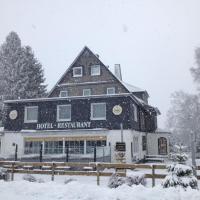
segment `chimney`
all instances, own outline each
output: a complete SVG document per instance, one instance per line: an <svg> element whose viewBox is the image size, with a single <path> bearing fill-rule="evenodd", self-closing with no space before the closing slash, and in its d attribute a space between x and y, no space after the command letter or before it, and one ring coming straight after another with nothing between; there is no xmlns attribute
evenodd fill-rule
<svg viewBox="0 0 200 200"><path fill-rule="evenodd" d="M114 73L117 78L122 81L121 67L120 64L115 64Z"/></svg>

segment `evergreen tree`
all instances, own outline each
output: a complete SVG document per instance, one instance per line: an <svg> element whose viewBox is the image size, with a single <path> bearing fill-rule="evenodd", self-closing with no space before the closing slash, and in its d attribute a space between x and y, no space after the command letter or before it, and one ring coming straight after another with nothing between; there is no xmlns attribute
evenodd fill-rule
<svg viewBox="0 0 200 200"><path fill-rule="evenodd" d="M6 38L6 41L1 45L0 50L0 121L2 117L2 100L12 99L27 98L31 98L44 97L46 94L46 85L44 85L45 78L44 77L44 72L41 65L35 57L31 47L27 46L22 47L20 37L15 32L11 32Z"/></svg>
<svg viewBox="0 0 200 200"><path fill-rule="evenodd" d="M7 37L5 43L1 46L0 51L0 72L1 70L0 79L1 90L0 95L4 95L4 99L32 98L40 97L45 96L46 92L46 85L43 84L45 80L43 71L42 66L35 57L31 47L27 46L23 47L21 46L21 42L19 36L15 32L11 32Z"/></svg>
<svg viewBox="0 0 200 200"><path fill-rule="evenodd" d="M168 166L168 168L167 169L169 174L166 176L162 184L163 188L175 187L179 187L177 186L184 188L184 189L189 187L193 189L198 189L198 184L197 179L193 174L193 169L189 166L186 165L187 155L183 152L184 148L182 145L176 145L177 152L174 155L174 159L178 162Z"/></svg>

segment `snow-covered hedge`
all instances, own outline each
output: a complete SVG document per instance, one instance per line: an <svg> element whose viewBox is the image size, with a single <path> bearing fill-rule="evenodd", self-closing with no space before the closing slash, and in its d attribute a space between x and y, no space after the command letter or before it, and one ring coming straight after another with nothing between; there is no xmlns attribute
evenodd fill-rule
<svg viewBox="0 0 200 200"><path fill-rule="evenodd" d="M7 169L0 167L0 180L9 180L9 174L7 170Z"/></svg>
<svg viewBox="0 0 200 200"><path fill-rule="evenodd" d="M30 174L26 174L23 176L23 180L27 181L32 182L44 183L44 180L40 178L38 180L37 178Z"/></svg>
<svg viewBox="0 0 200 200"><path fill-rule="evenodd" d="M138 184L145 185L146 185L146 181L144 175L144 174L131 173L127 173L127 176L125 177L120 177L118 174L114 173L110 178L108 183L108 187L113 188L117 188L117 187L122 185L125 184L129 186L136 185L140 185Z"/></svg>

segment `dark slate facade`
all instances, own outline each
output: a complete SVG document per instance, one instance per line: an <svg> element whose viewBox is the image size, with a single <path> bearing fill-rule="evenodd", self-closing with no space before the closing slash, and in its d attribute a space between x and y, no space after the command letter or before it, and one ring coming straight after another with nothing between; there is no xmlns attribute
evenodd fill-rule
<svg viewBox="0 0 200 200"><path fill-rule="evenodd" d="M113 130L120 129L120 123L123 123L123 129L131 129L144 132L154 132L157 127L157 118L158 110L148 104L148 95L146 91L131 91L114 75L110 71L99 59L96 55L91 52L87 47L85 47L50 92L47 98L36 99L7 101L5 102L6 112L6 117L4 121L4 129L7 131L36 130L54 130L77 129L104 129ZM91 114L91 103L99 103L101 102L106 103L106 120L91 120L90 116ZM57 122L57 105L62 105L65 104L71 104L71 121L67 122ZM38 106L38 121L35 123L24 123L25 106ZM100 66L100 75L96 76L91 76L91 66L98 65ZM82 77L73 77L73 69L80 66L82 67ZM119 115L113 115L113 106L120 105L122 109L122 113ZM106 90L110 87L115 87L115 94L110 95L106 95ZM59 97L60 91L64 90L68 91L68 96L63 98ZM83 96L83 89L91 89L91 96ZM17 111L17 119L10 119L10 111ZM137 120L134 119L134 104L137 109Z"/></svg>

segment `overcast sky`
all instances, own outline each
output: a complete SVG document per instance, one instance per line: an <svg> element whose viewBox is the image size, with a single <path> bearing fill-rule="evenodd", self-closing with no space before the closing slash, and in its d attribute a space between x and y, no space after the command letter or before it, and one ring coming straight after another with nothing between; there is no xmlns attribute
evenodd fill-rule
<svg viewBox="0 0 200 200"><path fill-rule="evenodd" d="M182 89L188 92L195 92L195 88L189 70L190 67L195 66L194 53L195 48L200 46L200 0L70 0L0 0L0 45L4 42L6 37L10 31L16 31L21 39L23 45L29 45L33 48L35 55L42 64L45 71L46 81L49 91L86 44L94 53L99 53L101 61L112 69L115 63L121 64L123 77L123 80L131 84L147 90L150 95L150 104L159 108L162 114L159 118L159 126L163 128L166 117L166 112L170 105L170 95L173 91Z"/></svg>

